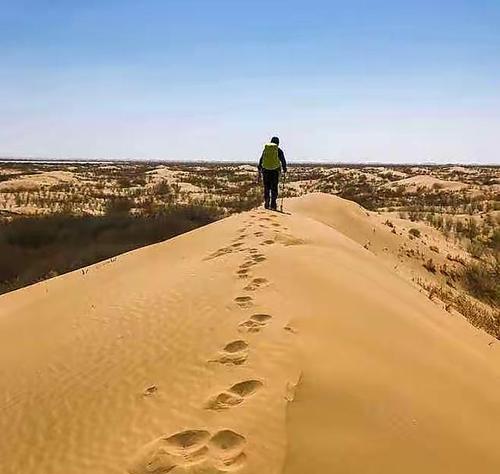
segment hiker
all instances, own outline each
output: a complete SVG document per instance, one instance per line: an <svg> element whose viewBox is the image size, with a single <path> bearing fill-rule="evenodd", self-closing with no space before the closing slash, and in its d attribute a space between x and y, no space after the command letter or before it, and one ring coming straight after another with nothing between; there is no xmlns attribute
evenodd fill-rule
<svg viewBox="0 0 500 474"><path fill-rule="evenodd" d="M269 143L265 144L258 166L259 174L259 180L261 175L262 176L264 187L264 191L265 209L277 210L278 187L280 176L280 172L286 173L287 167L284 154L281 148L279 148L279 137L273 137Z"/></svg>

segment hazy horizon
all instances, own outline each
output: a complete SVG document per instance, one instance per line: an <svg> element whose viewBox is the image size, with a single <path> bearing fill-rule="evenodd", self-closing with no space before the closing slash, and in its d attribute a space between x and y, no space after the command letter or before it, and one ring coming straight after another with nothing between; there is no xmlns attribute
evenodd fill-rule
<svg viewBox="0 0 500 474"><path fill-rule="evenodd" d="M385 0L375 3L359 0L349 2L331 1L243 2L187 0L183 2L88 1L60 4L44 1L28 1L5 5L0 13L0 51L2 58L0 77L0 157L66 160L145 160L253 162L258 159L262 144L275 134L281 136L283 148L289 160L354 164L500 164L498 131L500 120L500 3L489 0L400 2Z"/></svg>
<svg viewBox="0 0 500 474"><path fill-rule="evenodd" d="M213 159L188 159L182 160L178 159L146 158L138 157L126 159L118 157L108 158L80 158L32 157L4 157L0 156L0 163L52 163L79 163L83 164L88 163L92 164L125 163L157 163L161 165L178 164L202 164L255 165L256 168L258 160L235 160ZM500 163L488 162L480 163L470 162L466 163L454 162L400 162L358 161L310 160L295 160L292 156L288 162L288 166L299 165L324 166L336 166L355 167L359 166L374 167L400 167L404 166L427 167L437 166L444 167L451 166L474 167L500 167Z"/></svg>

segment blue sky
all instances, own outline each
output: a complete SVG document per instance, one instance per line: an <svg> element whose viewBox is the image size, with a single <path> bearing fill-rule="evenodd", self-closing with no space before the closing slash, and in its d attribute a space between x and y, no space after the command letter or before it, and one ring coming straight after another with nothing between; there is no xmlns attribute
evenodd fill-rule
<svg viewBox="0 0 500 474"><path fill-rule="evenodd" d="M500 163L500 2L496 0L390 1L386 0L304 1L173 0L0 1L0 155L99 158L131 158L253 160L260 152L261 144L277 133L290 160L343 161Z"/></svg>

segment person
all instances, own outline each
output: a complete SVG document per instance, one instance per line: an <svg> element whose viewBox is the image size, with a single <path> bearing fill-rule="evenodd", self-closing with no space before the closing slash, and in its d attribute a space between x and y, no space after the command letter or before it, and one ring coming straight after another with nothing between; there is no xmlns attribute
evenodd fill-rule
<svg viewBox="0 0 500 474"><path fill-rule="evenodd" d="M287 166L284 154L282 150L279 146L279 138L275 136L271 139L270 143L265 144L258 166L259 174L259 180L261 176L262 178L264 186L264 193L265 209L277 210L278 188L281 170L285 174L287 170Z"/></svg>

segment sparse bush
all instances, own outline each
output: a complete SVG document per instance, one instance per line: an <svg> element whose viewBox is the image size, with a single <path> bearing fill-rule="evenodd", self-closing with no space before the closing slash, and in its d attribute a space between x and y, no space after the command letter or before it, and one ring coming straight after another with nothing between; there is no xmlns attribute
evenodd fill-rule
<svg viewBox="0 0 500 474"><path fill-rule="evenodd" d="M408 232L413 237L418 238L422 235L421 234L420 230L415 228L410 228Z"/></svg>
<svg viewBox="0 0 500 474"><path fill-rule="evenodd" d="M122 188L128 188L132 186L132 183L129 177L127 176L122 176L117 179L117 185Z"/></svg>
<svg viewBox="0 0 500 474"><path fill-rule="evenodd" d="M135 204L133 200L128 198L123 198L117 197L119 198L113 198L108 201L105 206L105 215L113 215L128 214Z"/></svg>
<svg viewBox="0 0 500 474"><path fill-rule="evenodd" d="M474 219L469 219L467 225L467 234L469 239L472 240L479 234L478 226Z"/></svg>
<svg viewBox="0 0 500 474"><path fill-rule="evenodd" d="M477 298L495 306L500 306L500 264L497 262L494 263L482 262L470 263L464 268L463 275L464 283L471 294Z"/></svg>
<svg viewBox="0 0 500 474"><path fill-rule="evenodd" d="M167 195L169 196L173 194L173 192L172 188L167 181L161 181L155 185L153 189L154 190L154 194L161 195Z"/></svg>
<svg viewBox="0 0 500 474"><path fill-rule="evenodd" d="M480 259L485 253L486 249L484 245L480 242L476 240L473 240L468 246L467 250L472 257L478 259Z"/></svg>
<svg viewBox="0 0 500 474"><path fill-rule="evenodd" d="M474 301L469 297L446 288L422 281L418 279L417 283L429 292L429 298L437 297L445 304L447 312L453 307L459 312L475 326L484 330L498 339L500 339L500 313L496 310L492 310L484 305Z"/></svg>
<svg viewBox="0 0 500 474"><path fill-rule="evenodd" d="M425 269L432 273L436 273L436 266L432 258L429 258L423 265Z"/></svg>
<svg viewBox="0 0 500 474"><path fill-rule="evenodd" d="M489 247L495 252L500 252L500 227L498 227L493 230L492 234L489 239L488 244Z"/></svg>

